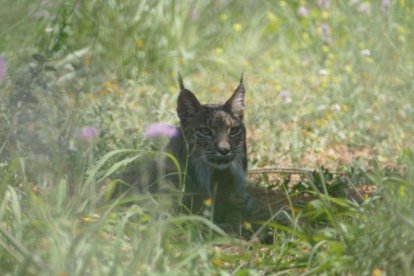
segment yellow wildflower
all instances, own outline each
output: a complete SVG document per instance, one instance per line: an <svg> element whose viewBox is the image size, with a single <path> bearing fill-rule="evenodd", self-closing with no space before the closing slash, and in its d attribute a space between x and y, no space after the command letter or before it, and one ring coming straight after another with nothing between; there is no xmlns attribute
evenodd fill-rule
<svg viewBox="0 0 414 276"><path fill-rule="evenodd" d="M405 197L406 195L406 187L405 185L401 185L399 188L399 193L401 197Z"/></svg>
<svg viewBox="0 0 414 276"><path fill-rule="evenodd" d="M346 64L344 68L345 72L350 73L352 72L352 66L348 64L347 66Z"/></svg>
<svg viewBox="0 0 414 276"><path fill-rule="evenodd" d="M82 220L83 223L87 223L87 224L92 222L92 217L91 217L87 215L83 217Z"/></svg>
<svg viewBox="0 0 414 276"><path fill-rule="evenodd" d="M233 23L233 28L236 32L240 32L242 29L242 25L239 23L235 23L234 25Z"/></svg>
<svg viewBox="0 0 414 276"><path fill-rule="evenodd" d="M328 86L330 81L330 79L329 75L323 75L322 77L321 75L320 83L320 87L324 88Z"/></svg>
<svg viewBox="0 0 414 276"><path fill-rule="evenodd" d="M276 81L276 83L274 85L274 90L277 91L281 91L282 87L283 86L279 83L281 82Z"/></svg>
<svg viewBox="0 0 414 276"><path fill-rule="evenodd" d="M140 39L138 39L135 44L136 44L136 47L140 49L143 49L145 45L145 44L144 40Z"/></svg>
<svg viewBox="0 0 414 276"><path fill-rule="evenodd" d="M107 89L111 89L113 87L113 83L109 81L110 82L106 82L105 85Z"/></svg>
<svg viewBox="0 0 414 276"><path fill-rule="evenodd" d="M204 202L203 202L205 206L210 207L212 206L212 199L210 198L206 198L208 199L204 200Z"/></svg>
<svg viewBox="0 0 414 276"><path fill-rule="evenodd" d="M324 120L327 121L331 120L332 118L332 114L330 112L326 112L324 115Z"/></svg>
<svg viewBox="0 0 414 276"><path fill-rule="evenodd" d="M213 265L218 266L222 266L222 260L219 258L217 257L212 260Z"/></svg>
<svg viewBox="0 0 414 276"><path fill-rule="evenodd" d="M243 228L247 230L251 230L252 228L252 227L251 223L250 223L246 221L244 221L243 224Z"/></svg>
<svg viewBox="0 0 414 276"><path fill-rule="evenodd" d="M323 45L321 49L323 51L321 52L327 53L331 50L330 49L327 45Z"/></svg>
<svg viewBox="0 0 414 276"><path fill-rule="evenodd" d="M367 63L373 64L375 62L373 58L371 57L366 57L365 59Z"/></svg>
<svg viewBox="0 0 414 276"><path fill-rule="evenodd" d="M298 207L292 206L294 207L292 207L292 212L295 214L297 214L302 210Z"/></svg>
<svg viewBox="0 0 414 276"><path fill-rule="evenodd" d="M379 276L383 275L382 271L378 268L374 268L372 271L371 275L374 276Z"/></svg>
<svg viewBox="0 0 414 276"><path fill-rule="evenodd" d="M277 16L273 13L272 12L268 12L267 15L267 19L271 22L276 22L278 20Z"/></svg>

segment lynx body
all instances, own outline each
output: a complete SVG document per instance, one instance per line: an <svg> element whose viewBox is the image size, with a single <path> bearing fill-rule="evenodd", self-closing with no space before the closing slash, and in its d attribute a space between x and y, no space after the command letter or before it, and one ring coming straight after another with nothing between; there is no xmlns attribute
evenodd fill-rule
<svg viewBox="0 0 414 276"><path fill-rule="evenodd" d="M247 167L246 148L246 131L243 123L245 90L242 78L231 98L222 105L201 104L190 90L186 89L180 76L179 81L181 91L177 101L177 111L180 121L180 134L172 138L166 150L176 157L182 168L185 168L183 180L185 195L183 202L186 207L194 213L198 213L203 210L206 200L211 200L214 221L220 223L241 221L243 214L243 209L246 198L245 183L245 176ZM171 163L166 167L171 168ZM176 176L175 182L179 181Z"/></svg>
<svg viewBox="0 0 414 276"><path fill-rule="evenodd" d="M184 86L181 76L179 76L180 93L177 102L177 113L180 120L180 126L175 136L171 138L165 150L174 160L166 157L159 162L147 162L147 166L138 166L124 173L123 180L128 184L130 189L140 192L158 192L172 186L176 191L182 191L182 206L185 211L197 214L209 214L213 221L227 229L239 231L241 222L252 219L259 219L261 213L258 202L250 196L246 189L247 152L246 147L246 130L243 122L245 90L242 77L239 84L230 98L223 104L201 104L193 93Z"/></svg>

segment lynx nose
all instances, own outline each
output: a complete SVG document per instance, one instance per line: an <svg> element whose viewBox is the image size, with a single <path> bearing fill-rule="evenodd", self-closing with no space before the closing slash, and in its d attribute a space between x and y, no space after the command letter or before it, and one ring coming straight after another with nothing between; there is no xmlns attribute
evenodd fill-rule
<svg viewBox="0 0 414 276"><path fill-rule="evenodd" d="M226 141L220 141L217 146L217 152L224 156L225 155L227 155L230 151L230 144Z"/></svg>

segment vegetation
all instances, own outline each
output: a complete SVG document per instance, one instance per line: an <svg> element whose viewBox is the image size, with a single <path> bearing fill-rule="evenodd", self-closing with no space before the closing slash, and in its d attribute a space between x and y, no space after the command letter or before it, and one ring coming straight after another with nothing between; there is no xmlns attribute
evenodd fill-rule
<svg viewBox="0 0 414 276"><path fill-rule="evenodd" d="M414 97L413 90L414 56L413 50L414 2L402 0L386 1L300 1L229 1L223 0L187 1L88 1L66 0L53 1L3 0L0 12L0 195L0 268L2 275L61 275L234 274L238 275L281 274L412 275L414 268L414 160L413 139ZM182 73L187 84L203 102L223 102L236 86L241 72L245 73L249 160L251 169L270 167L306 168L316 171L311 175L300 178L262 174L258 177L251 175L251 181L289 193L311 194L311 199L300 206L290 206L286 212L292 222L289 227L270 222L265 226L274 236L273 244L262 244L229 236L205 218L172 213L170 209L176 201L151 195L108 200L112 180L123 165L148 154L159 155L166 140L145 138L144 129L157 121L176 124L175 103L178 91L176 80L178 70ZM362 192L362 201L346 194L351 187L361 192L368 187L371 192Z"/></svg>

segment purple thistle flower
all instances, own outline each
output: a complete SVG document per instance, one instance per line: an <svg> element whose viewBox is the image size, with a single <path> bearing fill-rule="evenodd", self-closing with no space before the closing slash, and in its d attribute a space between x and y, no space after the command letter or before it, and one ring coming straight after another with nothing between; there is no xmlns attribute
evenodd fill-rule
<svg viewBox="0 0 414 276"><path fill-rule="evenodd" d="M156 124L151 124L147 129L146 127L145 134L146 136L151 138L160 137L162 136L171 138L177 136L179 133L179 128L178 128L166 123L154 123Z"/></svg>
<svg viewBox="0 0 414 276"><path fill-rule="evenodd" d="M390 8L391 4L391 0L383 0L382 3L382 9L386 10L386 9Z"/></svg>
<svg viewBox="0 0 414 276"><path fill-rule="evenodd" d="M0 57L0 81L5 78L7 71L7 65L6 58L2 57Z"/></svg>
<svg viewBox="0 0 414 276"><path fill-rule="evenodd" d="M318 0L318 2L319 6L320 6L325 9L328 9L329 7L329 0Z"/></svg>
<svg viewBox="0 0 414 276"><path fill-rule="evenodd" d="M364 2L360 4L358 8L358 11L364 14L369 15L371 14L370 4L368 2Z"/></svg>
<svg viewBox="0 0 414 276"><path fill-rule="evenodd" d="M191 12L191 17L192 21L197 21L200 17L200 13L198 9L196 8L194 8Z"/></svg>
<svg viewBox="0 0 414 276"><path fill-rule="evenodd" d="M322 34L322 40L328 43L332 43L331 30L330 26L324 23L323 22L320 26Z"/></svg>
<svg viewBox="0 0 414 276"><path fill-rule="evenodd" d="M330 29L329 25L323 23L320 25L322 32L322 34L325 36L329 36L331 33L331 27Z"/></svg>
<svg viewBox="0 0 414 276"><path fill-rule="evenodd" d="M306 7L302 6L300 6L298 10L298 14L303 17L305 17L309 15L309 11Z"/></svg>
<svg viewBox="0 0 414 276"><path fill-rule="evenodd" d="M279 95L282 99L283 97L284 102L286 103L290 103L292 102L292 98L290 96L290 92L288 90L284 89L285 90L280 91Z"/></svg>
<svg viewBox="0 0 414 276"><path fill-rule="evenodd" d="M290 97L290 94L288 90L284 89L285 90L281 90L279 94L279 96L283 98L287 98Z"/></svg>
<svg viewBox="0 0 414 276"><path fill-rule="evenodd" d="M93 126L86 126L81 129L79 135L80 139L84 140L85 141L90 142L93 140L98 137L100 132L98 128Z"/></svg>

